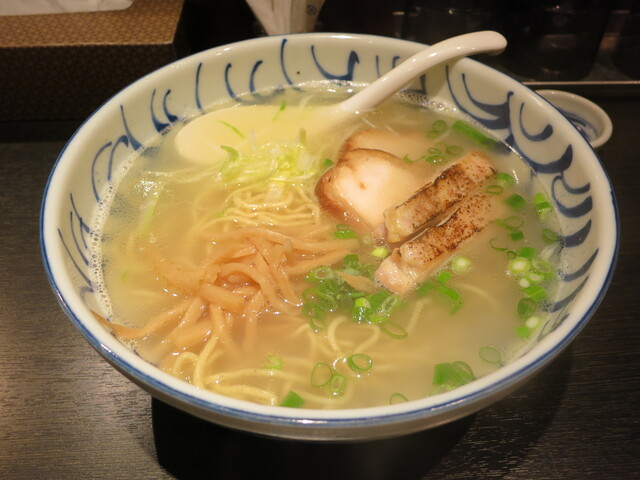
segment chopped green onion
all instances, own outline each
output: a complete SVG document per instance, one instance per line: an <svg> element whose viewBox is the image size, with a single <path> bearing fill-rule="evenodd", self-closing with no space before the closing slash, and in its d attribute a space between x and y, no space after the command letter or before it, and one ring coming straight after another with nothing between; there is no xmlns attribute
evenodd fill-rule
<svg viewBox="0 0 640 480"><path fill-rule="evenodd" d="M544 203L537 204L534 206L536 213L539 217L544 217L547 213L551 211L551 204L548 202L542 202Z"/></svg>
<svg viewBox="0 0 640 480"><path fill-rule="evenodd" d="M503 193L504 192L504 188L502 186L498 185L490 185L485 188L485 192L489 194L495 195L499 195Z"/></svg>
<svg viewBox="0 0 640 480"><path fill-rule="evenodd" d="M532 316L535 312L537 308L537 304L533 299L524 297L520 299L517 306L517 312L520 319L526 320Z"/></svg>
<svg viewBox="0 0 640 480"><path fill-rule="evenodd" d="M530 270L531 266L531 262L528 258L519 256L508 262L507 269L510 274L517 275L524 275Z"/></svg>
<svg viewBox="0 0 640 480"><path fill-rule="evenodd" d="M414 163L420 160L424 160L426 159L426 155L423 155L418 157L414 159L409 158L406 154L403 158L404 161L408 163Z"/></svg>
<svg viewBox="0 0 640 480"><path fill-rule="evenodd" d="M329 383L329 390L333 396L341 396L344 392L346 383L346 379L343 375L336 373L331 376Z"/></svg>
<svg viewBox="0 0 640 480"><path fill-rule="evenodd" d="M522 288L524 289L529 287L531 284L531 283L528 279L523 277L518 280L518 285Z"/></svg>
<svg viewBox="0 0 640 480"><path fill-rule="evenodd" d="M464 150L461 146L455 145L448 145L445 151L447 155L454 156L458 156L462 154Z"/></svg>
<svg viewBox="0 0 640 480"><path fill-rule="evenodd" d="M533 201L535 210L538 216L542 218L549 212L552 210L552 206L543 193L538 193L534 196Z"/></svg>
<svg viewBox="0 0 640 480"><path fill-rule="evenodd" d="M289 391L285 398L281 403L280 406L292 408L299 408L303 406L304 400L297 393L293 391Z"/></svg>
<svg viewBox="0 0 640 480"><path fill-rule="evenodd" d="M536 254L536 249L532 247L528 247L524 246L526 247L521 247L516 253L518 257L522 257L526 258L530 260L534 258Z"/></svg>
<svg viewBox="0 0 640 480"><path fill-rule="evenodd" d="M543 260L537 257L532 259L532 268L536 271L540 273L552 273L553 271L553 267L550 263Z"/></svg>
<svg viewBox="0 0 640 480"><path fill-rule="evenodd" d="M380 329L385 333L391 337L396 339L400 339L405 338L408 334L406 330L402 327L396 323L391 321L388 321L380 324Z"/></svg>
<svg viewBox="0 0 640 480"><path fill-rule="evenodd" d="M326 266L320 266L315 268L310 271L306 278L309 281L314 282L320 282L327 279L335 278L335 273L330 267Z"/></svg>
<svg viewBox="0 0 640 480"><path fill-rule="evenodd" d="M441 393L445 393L452 390L454 388L446 384L443 385L438 385L428 394L431 396L436 395Z"/></svg>
<svg viewBox="0 0 640 480"><path fill-rule="evenodd" d="M334 237L338 239L350 239L357 238L357 233L345 224L336 224L336 230L334 233Z"/></svg>
<svg viewBox="0 0 640 480"><path fill-rule="evenodd" d="M526 327L532 330L536 328L539 324L541 320L540 316L535 315L533 316L532 316L528 319L525 322Z"/></svg>
<svg viewBox="0 0 640 480"><path fill-rule="evenodd" d="M371 255L378 258L386 258L389 254L390 253L388 249L384 247L380 246L373 249L370 253L370 255Z"/></svg>
<svg viewBox="0 0 640 480"><path fill-rule="evenodd" d="M521 240L524 238L524 234L522 231L518 230L509 234L511 240L516 241Z"/></svg>
<svg viewBox="0 0 640 480"><path fill-rule="evenodd" d="M282 359L278 356L274 354L269 354L266 361L264 362L263 366L265 369L282 370L283 368L283 364Z"/></svg>
<svg viewBox="0 0 640 480"><path fill-rule="evenodd" d="M546 228L542 230L542 237L545 242L551 244L557 242L559 239L558 235L550 229Z"/></svg>
<svg viewBox="0 0 640 480"><path fill-rule="evenodd" d="M360 307L353 305L351 316L352 320L356 323L362 323L367 322L372 312L371 308Z"/></svg>
<svg viewBox="0 0 640 480"><path fill-rule="evenodd" d="M471 368L467 363L460 361L455 361L452 365L456 368L458 375L462 378L465 383L475 380L475 376Z"/></svg>
<svg viewBox="0 0 640 480"><path fill-rule="evenodd" d="M495 348L491 346L482 346L479 351L479 355L481 359L488 363L499 365L502 365L503 363L502 357L499 351Z"/></svg>
<svg viewBox="0 0 640 480"><path fill-rule="evenodd" d="M370 301L366 298L362 297L355 299L355 305L356 307L360 307L368 309L372 309Z"/></svg>
<svg viewBox="0 0 640 480"><path fill-rule="evenodd" d="M441 150L441 149L434 145L428 148L427 153L434 155L435 154L440 154L444 153Z"/></svg>
<svg viewBox="0 0 640 480"><path fill-rule="evenodd" d="M443 132L447 130L447 125L445 121L441 119L438 119L433 123L431 129L437 132Z"/></svg>
<svg viewBox="0 0 640 480"><path fill-rule="evenodd" d="M526 205L526 201L523 197L518 194L514 193L505 199L505 203L506 203L513 208L518 210L522 208Z"/></svg>
<svg viewBox="0 0 640 480"><path fill-rule="evenodd" d="M323 168L326 169L331 168L334 164L334 163L331 159L327 158L325 158L322 165L323 165Z"/></svg>
<svg viewBox="0 0 640 480"><path fill-rule="evenodd" d="M463 303L461 295L453 289L444 285L439 285L437 288L438 293L439 293L447 299L452 303L452 308L450 312L451 314L455 313L462 307Z"/></svg>
<svg viewBox="0 0 640 480"><path fill-rule="evenodd" d="M382 301L382 302L376 309L376 311L387 316L400 305L401 301L400 297L396 295L390 295Z"/></svg>
<svg viewBox="0 0 640 480"><path fill-rule="evenodd" d="M494 246L494 241L498 239L496 238L492 238L489 242L490 247L493 249L497 251L505 251L509 249L506 247L499 247L495 245Z"/></svg>
<svg viewBox="0 0 640 480"><path fill-rule="evenodd" d="M519 338L526 339L530 338L531 334L530 330L527 326L523 325L521 326L516 327L516 333Z"/></svg>
<svg viewBox="0 0 640 480"><path fill-rule="evenodd" d="M333 372L332 368L327 364L322 362L318 362L312 370L311 375L311 385L318 388L328 384L331 379Z"/></svg>
<svg viewBox="0 0 640 480"><path fill-rule="evenodd" d="M452 276L451 272L444 270L442 270L436 274L436 282L440 284L441 285L445 285L448 283Z"/></svg>
<svg viewBox="0 0 640 480"><path fill-rule="evenodd" d="M435 288L437 286L432 282L428 281L424 283L416 290L417 294L421 296L425 295Z"/></svg>
<svg viewBox="0 0 640 480"><path fill-rule="evenodd" d="M389 316L384 314L376 313L372 313L367 317L366 321L370 324L379 325L388 321L389 321Z"/></svg>
<svg viewBox="0 0 640 480"><path fill-rule="evenodd" d="M469 365L461 361L457 361L452 363L444 363L436 364L434 368L433 383L435 385L444 385L454 389L476 379Z"/></svg>
<svg viewBox="0 0 640 480"><path fill-rule="evenodd" d="M471 261L469 258L462 256L456 256L451 262L451 269L455 272L459 274L468 272L471 268Z"/></svg>
<svg viewBox="0 0 640 480"><path fill-rule="evenodd" d="M514 215L501 220L496 220L496 224L501 227L507 230L511 231L515 231L519 229L524 223L524 218L520 216Z"/></svg>
<svg viewBox="0 0 640 480"><path fill-rule="evenodd" d="M272 121L276 121L280 114L284 111L287 106L287 104L285 100L283 100L278 110L274 116Z"/></svg>
<svg viewBox="0 0 640 480"><path fill-rule="evenodd" d="M239 129L232 125L228 123L221 120L218 120L219 123L229 128L230 129L240 137L240 138L245 139L246 137Z"/></svg>
<svg viewBox="0 0 640 480"><path fill-rule="evenodd" d="M359 373L367 372L372 368L373 364L373 360L368 355L359 353L361 354L353 354L347 358L347 364L354 372Z"/></svg>
<svg viewBox="0 0 640 480"><path fill-rule="evenodd" d="M452 125L451 128L456 131L466 136L476 143L486 148L493 148L498 142L483 133L479 130L472 126L460 120L456 120Z"/></svg>
<svg viewBox="0 0 640 480"><path fill-rule="evenodd" d="M547 298L547 292L542 286L538 285L532 285L524 290L525 294L532 299L537 302L541 302Z"/></svg>
<svg viewBox="0 0 640 480"><path fill-rule="evenodd" d="M325 329L327 325L326 319L322 318L310 318L309 321L309 325L312 330L316 332L320 331Z"/></svg>
<svg viewBox="0 0 640 480"><path fill-rule="evenodd" d="M426 162L435 164L443 162L447 160L447 156L440 154L436 154L426 157L425 160Z"/></svg>
<svg viewBox="0 0 640 480"><path fill-rule="evenodd" d="M505 173L500 172L496 173L494 177L496 181L500 184L504 186L509 185L513 185L515 182L514 178L510 175L506 173Z"/></svg>
<svg viewBox="0 0 640 480"><path fill-rule="evenodd" d="M400 393L396 392L391 395L389 400L389 404L393 405L396 404L409 402L406 396Z"/></svg>
<svg viewBox="0 0 640 480"><path fill-rule="evenodd" d="M527 275L526 279L530 282L534 284L538 284L543 282L545 280L545 276L539 273L534 271L535 272L529 272Z"/></svg>

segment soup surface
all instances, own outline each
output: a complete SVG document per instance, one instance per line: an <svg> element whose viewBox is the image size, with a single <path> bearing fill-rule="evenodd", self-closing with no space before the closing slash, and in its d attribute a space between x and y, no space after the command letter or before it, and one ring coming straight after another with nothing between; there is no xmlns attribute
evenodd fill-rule
<svg viewBox="0 0 640 480"><path fill-rule="evenodd" d="M211 138L209 147L197 136L185 153L184 145L189 123L174 125L153 147L134 159L96 220L102 250L94 268L94 280L105 289L106 323L121 340L158 367L203 389L254 402L305 408L359 408L417 399L456 387L496 370L534 337L545 319L545 307L555 294L555 256L560 247L553 212L524 162L514 153L444 108L434 109L422 98L390 102L375 112L341 126L324 129L322 138L305 138L317 131L305 129L296 109L313 112L315 99L291 90L270 109L273 113L258 121L266 128L257 131L256 115L238 115L244 107L235 108L228 121L215 117L225 139ZM391 149L408 149L393 153L421 186L473 151L489 158L496 172L477 189L497 202L496 218L444 258L406 293L396 294L378 281L375 270L402 244L387 242L381 232L340 218L318 203L317 184L322 176L339 162L347 140L365 129L400 138ZM382 173L384 190L405 199L413 193ZM405 139L418 138L417 145Z"/></svg>

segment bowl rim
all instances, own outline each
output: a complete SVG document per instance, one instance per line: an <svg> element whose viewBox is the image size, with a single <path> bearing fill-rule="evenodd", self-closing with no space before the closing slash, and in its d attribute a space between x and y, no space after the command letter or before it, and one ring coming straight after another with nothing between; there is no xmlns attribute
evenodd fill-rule
<svg viewBox="0 0 640 480"><path fill-rule="evenodd" d="M112 96L86 118L62 149L51 170L42 198L39 221L41 254L47 278L62 309L89 343L95 349L122 373L141 382L155 391L208 412L245 421L282 426L294 425L298 428L329 430L336 428L353 428L405 423L434 416L444 411L455 409L462 405L472 406L481 403L490 397L538 371L564 349L584 327L600 304L612 279L618 255L620 226L618 208L607 173L602 167L607 183L606 188L610 191L616 231L611 233L612 249L611 261L591 302L580 310L579 318L569 326L565 322L535 346L539 352L533 360L524 356L478 380L441 395L410 401L405 404L351 409L326 410L312 409L292 409L283 407L263 406L205 391L172 377L149 364L125 347L105 330L99 334L96 330L97 322L84 318L88 312L78 313L74 307L75 300L69 297L51 263L47 237L48 227L46 215L54 201L50 196L60 168L81 133L112 106L115 100L141 86L151 77L167 72L178 64L192 63L226 49L288 38L304 37L321 39L334 38L346 38L352 41L369 43L374 42L404 44L414 47L422 44L405 40L373 35L333 33L297 34L249 39L199 52L162 67L136 80ZM466 57L460 61L475 63L496 75L505 76L516 85L520 85L529 96L536 94L516 80L501 72ZM134 359L145 363L148 368L141 368ZM114 340L105 341L105 334ZM124 354L118 346L127 349Z"/></svg>
<svg viewBox="0 0 640 480"><path fill-rule="evenodd" d="M560 99L586 111L594 118L601 122L602 128L598 133L597 137L588 141L594 149L598 148L608 142L613 132L613 125L611 119L604 109L594 102L582 96L564 90L550 89L537 89L534 91L562 113L564 109L562 106L552 103L554 98Z"/></svg>

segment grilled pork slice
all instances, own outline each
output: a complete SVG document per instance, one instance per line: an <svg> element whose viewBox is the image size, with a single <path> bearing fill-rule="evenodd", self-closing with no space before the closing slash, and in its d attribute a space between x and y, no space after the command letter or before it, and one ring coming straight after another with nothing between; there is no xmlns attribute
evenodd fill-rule
<svg viewBox="0 0 640 480"><path fill-rule="evenodd" d="M419 179L402 159L383 151L372 149L355 149L344 154L332 169L328 170L321 178L316 186L316 194L322 207L336 218L362 233L369 233L384 222L383 213L386 209L405 200L409 192L415 192L421 185Z"/></svg>
<svg viewBox="0 0 640 480"><path fill-rule="evenodd" d="M345 154L353 150L362 148L380 150L385 151L400 158L407 157L414 160L425 154L433 142L422 133L414 130L398 133L394 133L378 129L373 128L361 130L357 132L347 139L343 145L341 154Z"/></svg>
<svg viewBox="0 0 640 480"><path fill-rule="evenodd" d="M391 243L399 242L413 236L426 227L434 225L448 214L452 207L472 192L478 189L486 179L495 174L495 170L486 156L478 152L471 152L463 158L445 170L431 182L427 183L419 190L404 202L388 209L384 213L387 241Z"/></svg>
<svg viewBox="0 0 640 480"><path fill-rule="evenodd" d="M483 229L486 225L497 217L497 205L493 198L483 193L476 193L468 197L460 203L450 217L441 224L426 230L416 237L408 241L393 251L391 255L384 260L378 268L375 275L376 281L392 292L402 295L407 293L414 289L417 283L424 281L434 270L448 259L463 242L470 239Z"/></svg>

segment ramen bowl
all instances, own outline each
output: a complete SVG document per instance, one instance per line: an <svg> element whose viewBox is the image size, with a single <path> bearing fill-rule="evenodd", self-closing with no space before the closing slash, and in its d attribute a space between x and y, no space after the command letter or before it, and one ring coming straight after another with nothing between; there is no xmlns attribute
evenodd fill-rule
<svg viewBox="0 0 640 480"><path fill-rule="evenodd" d="M270 436L323 441L360 440L396 436L434 427L472 414L506 396L551 362L580 332L601 302L613 273L618 246L618 216L612 187L598 158L586 140L557 109L517 81L474 60L462 59L431 70L408 87L424 94L435 107L445 105L470 122L478 124L511 147L528 163L555 206L562 228L561 296L550 305L544 325L536 333L528 347L506 365L479 379L448 392L399 404L355 409L320 410L259 405L199 389L160 370L120 343L92 312L103 314L103 292L92 280L89 266L100 241L91 224L105 189L114 188L114 173L174 124L199 115L223 99L233 101L250 98L259 103L267 97L278 98L284 87L302 88L320 81L338 86L368 84L403 60L425 47L421 44L377 36L317 33L259 38L216 48L185 58L143 77L114 96L85 121L65 146L52 170L43 198L40 223L42 255L46 272L61 307L90 345L122 374L160 400L203 419L232 428Z"/></svg>

